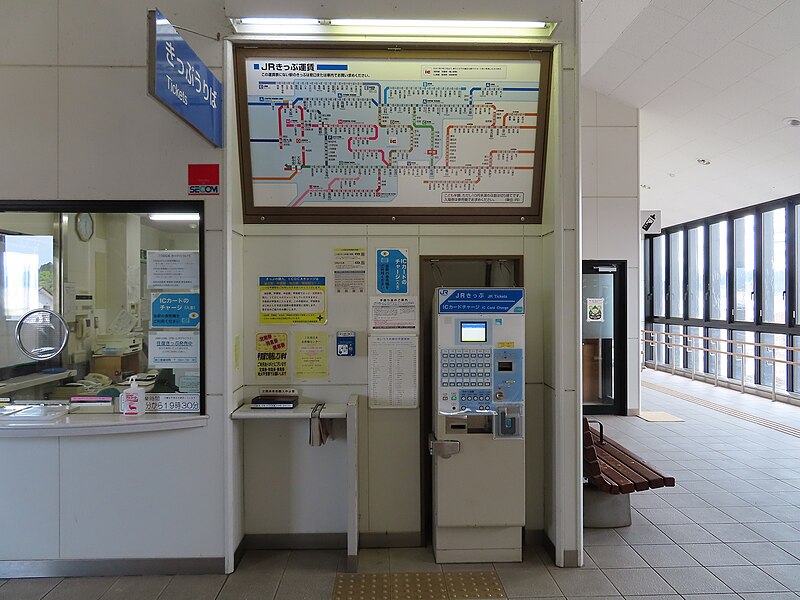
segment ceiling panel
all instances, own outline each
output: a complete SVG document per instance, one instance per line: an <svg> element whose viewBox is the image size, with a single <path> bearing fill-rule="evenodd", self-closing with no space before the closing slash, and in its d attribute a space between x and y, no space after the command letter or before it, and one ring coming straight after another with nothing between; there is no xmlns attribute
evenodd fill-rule
<svg viewBox="0 0 800 600"><path fill-rule="evenodd" d="M738 37L739 41L761 50L777 56L800 44L798 19L800 19L800 4L795 0L787 0L762 19L756 22Z"/></svg>
<svg viewBox="0 0 800 600"><path fill-rule="evenodd" d="M673 116L681 116L687 113L697 106L705 102L717 94L715 90L699 82L684 78L679 80L657 97L646 105L647 108Z"/></svg>
<svg viewBox="0 0 800 600"><path fill-rule="evenodd" d="M773 59L771 55L760 51L739 42L733 41L689 73L686 78L695 81L700 82L709 87L721 91L729 87Z"/></svg>
<svg viewBox="0 0 800 600"><path fill-rule="evenodd" d="M627 52L644 60L649 58L687 24L687 20L657 8L650 6L641 12L636 19L619 37L614 44L616 48Z"/></svg>
<svg viewBox="0 0 800 600"><path fill-rule="evenodd" d="M674 41L685 50L704 57L710 57L751 26L758 14L728 0L715 0L674 37Z"/></svg>
<svg viewBox="0 0 800 600"><path fill-rule="evenodd" d="M652 6L659 8L688 20L692 19L705 9L708 4L710 4L711 0L653 0Z"/></svg>

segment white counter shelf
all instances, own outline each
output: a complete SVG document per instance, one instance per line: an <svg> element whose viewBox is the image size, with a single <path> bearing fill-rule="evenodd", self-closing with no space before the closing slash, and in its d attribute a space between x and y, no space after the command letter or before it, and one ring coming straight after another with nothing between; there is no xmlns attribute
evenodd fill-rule
<svg viewBox="0 0 800 600"><path fill-rule="evenodd" d="M138 416L127 416L117 413L103 413L81 414L77 412L64 415L57 418L16 417L12 415L0 418L0 437L55 437L123 434L205 427L208 422L208 416L204 415L175 413L171 414L149 414Z"/></svg>
<svg viewBox="0 0 800 600"><path fill-rule="evenodd" d="M231 415L231 418L235 420L254 419L310 419L312 410L318 403L300 403L294 408L289 409L279 408L252 408L250 404L245 404L236 409ZM318 416L323 419L347 419L347 404L332 404L326 403Z"/></svg>

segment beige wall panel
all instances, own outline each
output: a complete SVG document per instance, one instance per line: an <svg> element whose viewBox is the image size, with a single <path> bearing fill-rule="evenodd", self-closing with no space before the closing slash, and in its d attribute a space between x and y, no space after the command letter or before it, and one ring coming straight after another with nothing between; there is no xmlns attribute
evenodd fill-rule
<svg viewBox="0 0 800 600"><path fill-rule="evenodd" d="M58 14L58 0L4 0L2 4L2 17L0 21L0 65L53 65L57 64Z"/></svg>
<svg viewBox="0 0 800 600"><path fill-rule="evenodd" d="M630 197L598 198L596 223L597 229L597 254L594 258L601 260L627 260L629 267L638 265L639 255L639 220L638 197Z"/></svg>
<svg viewBox="0 0 800 600"><path fill-rule="evenodd" d="M214 148L158 102L146 95L146 69L62 68L59 110L59 197L66 199L187 199L187 163L222 163L222 151ZM87 93L87 90L102 90L102 93Z"/></svg>
<svg viewBox="0 0 800 600"><path fill-rule="evenodd" d="M231 358L232 368L230 387L235 390L244 385L244 347L246 338L244 326L245 304L245 293L227 294L227 300L230 305L230 309L232 320L232 330L227 333L233 337L225 342L231 344L233 354ZM233 233L231 237L231 265L232 271L231 284L232 290L244 290L244 239L241 235ZM231 411L237 405L233 405Z"/></svg>
<svg viewBox="0 0 800 600"><path fill-rule="evenodd" d="M435 225L423 224L419 226L421 236L437 237L446 236L466 237L471 238L492 236L490 237L497 237L506 236L510 237L523 235L524 224L445 224Z"/></svg>
<svg viewBox="0 0 800 600"><path fill-rule="evenodd" d="M224 389L226 364L224 360L225 352L225 295L224 291L225 283L225 256L224 249L225 243L224 234L220 232L206 232L204 252L205 269L204 306L205 311L204 324L204 341L206 394L224 394L226 390Z"/></svg>
<svg viewBox="0 0 800 600"><path fill-rule="evenodd" d="M0 79L2 86L0 97L0 180L0 199L52 199L56 197L58 168L57 155L57 108L58 104L57 69L37 67L0 67Z"/></svg>
<svg viewBox="0 0 800 600"><path fill-rule="evenodd" d="M333 266L334 248L367 248L366 238L350 237L298 236L284 237L248 237L244 241L243 299L244 311L243 321L244 325L242 344L245 383L252 385L284 385L292 381L298 385L363 384L366 380L366 358L367 294L339 294L335 292ZM293 370L293 331L324 331L328 338L328 355L329 377L300 381L293 378L278 380L256 377L255 332L285 332L289 334L289 362L290 376ZM324 276L326 280L326 302L328 323L323 324L259 324L259 276ZM347 358L335 356L335 335L337 330L354 330L357 334L357 356Z"/></svg>
<svg viewBox="0 0 800 600"><path fill-rule="evenodd" d="M542 254L543 240L539 237L524 238L524 280L526 292L526 316L525 320L526 332L526 383L539 383L543 381L543 356L550 351L544 344L545 302L543 288L543 277Z"/></svg>
<svg viewBox="0 0 800 600"><path fill-rule="evenodd" d="M0 478L0 495L6 508L0 514L0 560L53 559L59 556L58 514L59 508L59 481L58 456L59 440L55 438L2 438L0 442L0 454L3 458L3 472Z"/></svg>
<svg viewBox="0 0 800 600"><path fill-rule="evenodd" d="M422 448L419 433L419 409L370 409L369 414L369 454L370 458L368 507L370 532L376 533L393 532L420 532L420 482L419 467Z"/></svg>
<svg viewBox="0 0 800 600"><path fill-rule="evenodd" d="M523 255L523 239L522 235L503 237L474 237L467 235L460 237L420 237L420 255L425 256L441 256L452 255L493 257L507 255Z"/></svg>
<svg viewBox="0 0 800 600"><path fill-rule="evenodd" d="M543 530L545 525L544 520L545 472L545 441L544 432L546 425L544 418L544 386L540 384L527 384L526 388L525 413L525 433L526 513L525 526L527 530Z"/></svg>
<svg viewBox="0 0 800 600"><path fill-rule="evenodd" d="M634 127L598 127L597 132L597 195L609 197L630 196L637 197L639 192L638 183L638 129Z"/></svg>
<svg viewBox="0 0 800 600"><path fill-rule="evenodd" d="M321 447L310 447L308 441L308 420L275 419L277 420L250 421L244 424L244 512L245 534L284 533L322 533L345 532L347 527L346 513L347 475L346 437L343 420L334 421L334 438ZM264 460L275 456L278 460Z"/></svg>
<svg viewBox="0 0 800 600"><path fill-rule="evenodd" d="M224 516L223 426L229 415L218 395L208 398L209 426L200 428L136 434L67 437L60 440L60 535L61 557L70 559L109 558L220 557L224 555Z"/></svg>
<svg viewBox="0 0 800 600"><path fill-rule="evenodd" d="M157 7L153 3L142 0L127 0L123 2L109 2L101 0L59 0L59 51L60 65L71 65L146 66L147 57L147 10ZM156 5L172 24L214 37L218 31L225 35L230 31L228 22L224 19L222 3L217 0L164 0ZM179 32L205 64L210 67L222 67L222 42L212 40L184 31Z"/></svg>

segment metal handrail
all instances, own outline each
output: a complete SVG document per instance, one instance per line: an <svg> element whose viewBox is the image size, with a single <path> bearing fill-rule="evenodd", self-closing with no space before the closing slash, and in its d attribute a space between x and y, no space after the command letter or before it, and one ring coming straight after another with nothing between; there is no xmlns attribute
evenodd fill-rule
<svg viewBox="0 0 800 600"><path fill-rule="evenodd" d="M719 360L721 355L738 357L742 357L741 380L741 393L745 392L746 369L747 359L762 361L775 367L776 363L800 366L800 362L782 359L774 356L770 357L758 356L754 353L750 354L728 350L727 346L739 346L743 348L747 346L785 350L787 352L800 352L800 347L785 346L740 340L734 340L722 339L699 335L643 329L639 331L642 335L641 342L651 346L662 345L674 355L674 348L688 349L692 351L709 352L714 356L714 383L716 387L719 382ZM773 367L772 386L772 401L776 400L776 390L777 372ZM691 344L693 340L709 341L713 347L706 348L701 345ZM696 377L696 360L692 359L692 380ZM658 371L658 352L654 352L654 368ZM676 371L675 359L671 362L672 374ZM682 339L680 344L672 340L677 337ZM721 349L720 345L725 345L726 349ZM686 340L690 340L690 344L686 344ZM663 336L663 341L658 337Z"/></svg>

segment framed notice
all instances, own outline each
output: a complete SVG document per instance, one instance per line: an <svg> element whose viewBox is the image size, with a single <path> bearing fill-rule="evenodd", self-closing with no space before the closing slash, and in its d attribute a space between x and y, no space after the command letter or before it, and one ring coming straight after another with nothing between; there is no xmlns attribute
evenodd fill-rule
<svg viewBox="0 0 800 600"><path fill-rule="evenodd" d="M478 52L470 49L426 50L355 50L337 49L235 48L237 109L240 124L240 149L245 223L304 222L541 222L551 51L528 47L513 50L491 45Z"/></svg>

